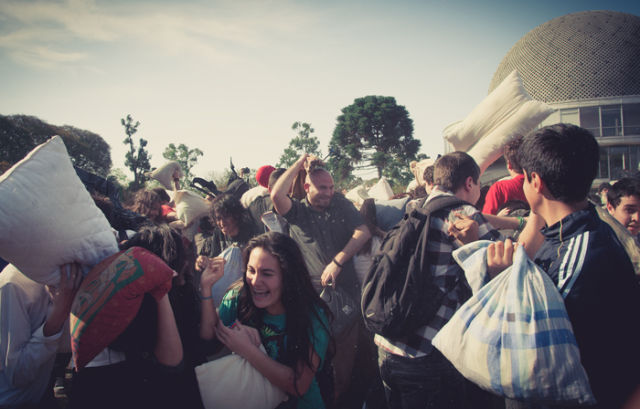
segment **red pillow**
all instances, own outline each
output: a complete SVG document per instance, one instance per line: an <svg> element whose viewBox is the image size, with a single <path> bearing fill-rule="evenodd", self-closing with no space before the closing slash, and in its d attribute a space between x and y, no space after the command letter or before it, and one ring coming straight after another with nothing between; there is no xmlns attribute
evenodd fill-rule
<svg viewBox="0 0 640 409"><path fill-rule="evenodd" d="M157 301L171 289L171 282L174 272L163 260L148 250L138 247L133 247L107 258L95 266L84 279L72 305L70 323L72 349L76 370L80 370L123 332L136 316L142 303L144 294L149 292Z"/></svg>

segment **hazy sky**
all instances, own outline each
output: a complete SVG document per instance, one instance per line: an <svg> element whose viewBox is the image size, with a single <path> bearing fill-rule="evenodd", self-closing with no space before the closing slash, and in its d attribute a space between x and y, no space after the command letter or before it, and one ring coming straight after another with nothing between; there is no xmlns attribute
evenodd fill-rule
<svg viewBox="0 0 640 409"><path fill-rule="evenodd" d="M110 145L114 168L124 168L125 134L119 120L129 114L141 123L138 134L148 140L152 167L166 163L161 153L170 142L199 148L205 153L194 172L204 177L212 171L223 172L232 156L236 167L275 164L294 133L290 128L294 121L311 122L325 155L340 110L365 95L395 96L397 103L405 106L414 122L414 137L422 141L421 152L432 156L443 151L442 128L464 117L485 95L496 68L509 49L526 33L546 21L576 11L608 9L640 15L640 2L618 1L351 1L204 1L72 0L62 1L0 0L0 115L30 114L55 125L70 125L100 134Z"/></svg>

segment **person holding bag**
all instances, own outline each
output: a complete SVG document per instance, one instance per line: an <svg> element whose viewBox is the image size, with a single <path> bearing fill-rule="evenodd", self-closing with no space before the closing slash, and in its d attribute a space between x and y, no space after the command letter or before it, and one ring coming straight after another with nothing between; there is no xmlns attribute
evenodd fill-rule
<svg viewBox="0 0 640 409"><path fill-rule="evenodd" d="M237 355L243 358L275 387L285 392L288 398L277 407L322 408L329 406L330 393L321 393L325 374L329 364L330 336L329 321L330 311L314 290L300 249L291 238L280 233L270 232L251 239L243 251L243 262L245 270L242 280L235 283L225 295L217 312L211 294L211 287L224 275L224 262L220 259L213 259L203 270L201 281L202 312L201 337L205 339L217 339ZM236 394L242 399L252 399L246 395L252 391L226 391ZM207 388L216 385L204 385L201 381L200 386L203 399ZM243 406L243 400L235 402L237 406ZM215 360L205 365L217 365ZM266 350L266 354L261 351L261 346Z"/></svg>

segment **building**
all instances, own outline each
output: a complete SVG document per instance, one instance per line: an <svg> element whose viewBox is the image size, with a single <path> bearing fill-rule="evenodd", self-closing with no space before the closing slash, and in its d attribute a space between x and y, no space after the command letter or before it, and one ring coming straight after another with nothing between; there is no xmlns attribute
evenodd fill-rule
<svg viewBox="0 0 640 409"><path fill-rule="evenodd" d="M534 99L547 103L558 110L544 121L541 126L562 122L572 123L591 130L596 137L601 149L599 172L597 182L620 178L625 171L638 171L640 162L640 16L611 11L585 11L562 16L549 21L528 32L511 48L497 68L489 87L489 93L514 69L518 70L525 88ZM492 166L505 166L503 161Z"/></svg>

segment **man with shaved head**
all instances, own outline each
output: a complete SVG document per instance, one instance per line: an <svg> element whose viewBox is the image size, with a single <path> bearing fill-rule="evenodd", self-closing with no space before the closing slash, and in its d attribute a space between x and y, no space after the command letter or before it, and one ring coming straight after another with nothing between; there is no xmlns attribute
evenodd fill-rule
<svg viewBox="0 0 640 409"><path fill-rule="evenodd" d="M369 231L355 206L341 194L334 191L334 182L330 173L322 167L313 166L314 159L305 154L279 178L272 190L271 195L275 210L289 222L291 235L301 248L314 285L318 291L331 282L335 282L358 300L360 294L351 259L370 237ZM291 190L295 178L302 169L307 171L304 187L306 195L302 200L291 199L288 194Z"/></svg>
<svg viewBox="0 0 640 409"><path fill-rule="evenodd" d="M370 238L370 233L359 212L352 203L341 194L335 192L333 178L318 159L305 154L277 180L271 192L271 197L276 211L288 221L291 236L298 244L302 252L314 286L319 293L325 285L333 282L351 296L359 306L360 294L360 286L351 259ZM356 319L356 324L338 334L334 334L335 338L336 350L333 360L334 370L334 385L338 402L348 407L362 407L365 394L375 376L375 372L366 372L366 368L376 369L375 357L365 343L370 343L363 328L360 311L352 311ZM304 183L304 197L300 200L288 197L297 175L303 170L307 171ZM333 311L336 320L340 319L341 311ZM366 362L370 365L355 365L355 362Z"/></svg>

